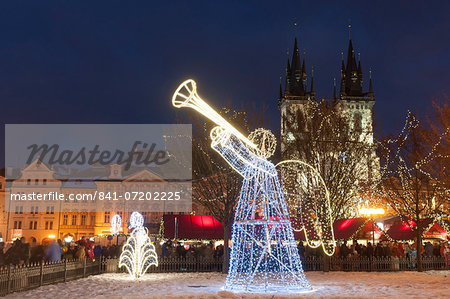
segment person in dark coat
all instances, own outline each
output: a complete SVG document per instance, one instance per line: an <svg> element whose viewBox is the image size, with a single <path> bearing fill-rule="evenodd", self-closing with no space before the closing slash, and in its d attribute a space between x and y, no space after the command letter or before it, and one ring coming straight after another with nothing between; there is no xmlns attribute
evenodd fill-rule
<svg viewBox="0 0 450 299"><path fill-rule="evenodd" d="M13 244L8 250L5 255L5 260L6 264L10 264L17 265L20 263L22 252L22 248L21 241L18 239L16 239L13 243Z"/></svg>
<svg viewBox="0 0 450 299"><path fill-rule="evenodd" d="M0 242L0 266L3 266L5 264L5 260L4 247L5 243L4 242Z"/></svg>
<svg viewBox="0 0 450 299"><path fill-rule="evenodd" d="M185 258L186 254L186 250L185 250L184 246L181 245L181 243L178 243L178 246L176 248L176 253L178 257L180 257Z"/></svg>
<svg viewBox="0 0 450 299"><path fill-rule="evenodd" d="M383 256L386 257L391 257L392 255L392 251L389 245L385 244L383 248Z"/></svg>
<svg viewBox="0 0 450 299"><path fill-rule="evenodd" d="M425 246L425 255L428 257L432 257L433 255L433 244L432 246L431 242L427 242Z"/></svg>
<svg viewBox="0 0 450 299"><path fill-rule="evenodd" d="M374 249L371 243L369 242L367 246L366 252L366 256L370 258L373 257L374 253Z"/></svg>
<svg viewBox="0 0 450 299"><path fill-rule="evenodd" d="M302 241L300 241L297 247L298 249L299 254L301 259L304 259L305 257L305 248Z"/></svg>
<svg viewBox="0 0 450 299"><path fill-rule="evenodd" d="M167 257L171 254L170 253L171 240L169 240L163 244L162 247L162 255L163 257Z"/></svg>
<svg viewBox="0 0 450 299"><path fill-rule="evenodd" d="M61 247L59 245L56 241L57 240L52 240L49 246L46 251L46 257L48 261L53 262L59 262L61 261L62 251Z"/></svg>
<svg viewBox="0 0 450 299"><path fill-rule="evenodd" d="M98 245L96 245L93 250L94 255L94 259L95 257L96 259L100 257L101 255L102 257L102 246Z"/></svg>
<svg viewBox="0 0 450 299"><path fill-rule="evenodd" d="M381 243L378 243L376 247L375 248L375 257L378 257L379 258L384 256L384 251L382 246Z"/></svg>
<svg viewBox="0 0 450 299"><path fill-rule="evenodd" d="M43 245L37 245L31 249L30 260L31 263L37 263L42 261L45 257L45 250Z"/></svg>
<svg viewBox="0 0 450 299"><path fill-rule="evenodd" d="M26 242L26 238L25 237L21 237L20 241L21 245L20 262L21 264L25 264L29 262L30 254L30 244Z"/></svg>

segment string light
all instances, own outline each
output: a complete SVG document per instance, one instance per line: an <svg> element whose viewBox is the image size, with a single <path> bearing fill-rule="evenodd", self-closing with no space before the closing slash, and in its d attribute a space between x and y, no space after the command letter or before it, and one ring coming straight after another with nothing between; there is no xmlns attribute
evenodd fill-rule
<svg viewBox="0 0 450 299"><path fill-rule="evenodd" d="M319 172L312 166L302 161L296 160L285 160L276 165L282 179L282 184L285 196L298 217L294 218L295 226L300 228L294 231L303 231L308 246L314 248L322 246L324 253L331 257L335 251L335 242L331 212L331 207L329 193L325 183Z"/></svg>
<svg viewBox="0 0 450 299"><path fill-rule="evenodd" d="M265 158L271 155L270 150L272 146L264 146L256 147L255 142L272 145L271 135L262 130L252 135L253 140L248 139L240 133L206 104L196 93L195 81L189 80L182 83L172 97L172 102L175 107L190 107L205 115L219 125L212 130L210 136L212 140L211 146L223 157L226 162L244 178L239 200L236 208L235 219L232 230L232 241L229 273L226 280L225 289L232 291L261 292L291 292L308 291L312 289L305 277L294 237L287 207L274 165ZM188 89L188 95L179 93L182 88ZM184 100L177 100L180 95Z"/></svg>
<svg viewBox="0 0 450 299"><path fill-rule="evenodd" d="M148 236L148 232L147 228L143 227L137 227L132 231L131 235L126 242L122 248L122 253L119 259L119 267L125 267L130 275L134 279L138 279L144 275L150 266L154 265L158 267L158 258L154 246L150 240Z"/></svg>
<svg viewBox="0 0 450 299"><path fill-rule="evenodd" d="M409 224L408 217L417 218L416 201L419 200L420 217L427 218L432 220L428 226L422 229L420 234L423 238L434 223L438 223L448 232L449 228L442 218L449 215L442 213L438 213L437 210L441 204L448 200L450 191L442 184L438 173L432 173L426 169L435 159L448 159L450 156L445 154L438 154L436 151L447 139L450 129L448 128L438 137L436 142L428 147L429 151L421 157L419 155L415 161L407 158L410 153L405 154L404 151L410 138L412 132L419 128L419 120L409 111L406 119L405 124L400 133L396 138L387 140L385 143L380 143L380 147L384 155L384 160L381 169L384 182L388 182L390 186L381 183L380 193L381 197L385 199L399 216L404 221ZM410 225L411 229L417 232L417 228ZM399 241L391 238L386 234L391 241ZM440 202L436 203L439 198ZM425 181L425 185L421 184Z"/></svg>
<svg viewBox="0 0 450 299"><path fill-rule="evenodd" d="M232 291L263 292L298 292L312 289L305 277L294 238L292 226L287 207L275 167L272 163L262 158L269 154L262 149L259 155L251 151L235 136L224 130L217 130L213 135L212 146L236 171L244 177L243 184L235 215L232 232L232 242L229 273L226 280L225 289Z"/></svg>
<svg viewBox="0 0 450 299"><path fill-rule="evenodd" d="M112 217L111 222L111 226L110 230L112 235L118 234L120 231L122 223L122 219L121 219L120 215L116 214Z"/></svg>
<svg viewBox="0 0 450 299"><path fill-rule="evenodd" d="M137 212L133 212L130 217L130 224L129 228L138 228L143 227L144 222L144 218L141 214Z"/></svg>

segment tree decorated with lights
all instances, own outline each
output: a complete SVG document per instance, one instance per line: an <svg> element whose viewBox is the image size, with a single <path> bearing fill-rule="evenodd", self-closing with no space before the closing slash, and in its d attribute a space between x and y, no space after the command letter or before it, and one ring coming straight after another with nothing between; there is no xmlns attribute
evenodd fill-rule
<svg viewBox="0 0 450 299"><path fill-rule="evenodd" d="M368 91L364 90L361 62L355 55L352 38L349 38L346 63L343 52L340 70L340 90L336 89L336 80L334 80L333 98L329 99L319 99L316 95L314 84L314 70L311 69L310 78L306 71L305 56L301 58L297 39L295 39L291 60L287 60L284 90L280 81L280 89L278 103L281 119L281 152L282 160L301 160L316 169L325 182L329 195L332 220L358 216L358 211L360 207L368 206L373 198L367 194L375 186L379 176L379 162L375 153L375 146L373 142L373 126L372 113L375 100L371 72L368 81ZM305 209L299 206L308 202L287 197L291 213L301 215L300 211ZM285 186L296 183L297 179L286 179L282 176L282 181Z"/></svg>
<svg viewBox="0 0 450 299"><path fill-rule="evenodd" d="M267 292L271 291L292 292L310 290L311 288L305 277L294 238L288 210L278 178L277 172L274 165L267 160L273 153L275 141L271 133L262 129L256 131L248 138L243 135L232 126L201 99L196 92L196 83L192 80L186 80L176 91L172 99L173 106L179 107L190 107L203 114L219 125L211 131L210 136L212 140L211 146L237 172L244 178L235 214L232 235L232 243L229 273L226 280L226 289L234 291Z"/></svg>
<svg viewBox="0 0 450 299"><path fill-rule="evenodd" d="M428 228L424 226L423 219L428 217L440 222L442 215L442 209L450 202L450 191L447 187L448 173L449 145L449 128L445 128L438 137L431 144L424 141L423 128L418 120L413 114L409 113L402 132L395 138L389 138L380 143L380 155L382 163L382 180L381 189L383 198L389 205L410 227L416 234L416 243L418 271L422 271L422 257L420 253L422 248L422 237ZM446 148L445 154L438 153L441 148ZM438 159L441 163L435 163Z"/></svg>
<svg viewBox="0 0 450 299"><path fill-rule="evenodd" d="M324 100L320 102L309 102L304 113L308 117L304 117L299 112L295 122L285 121L285 130L289 131L292 139L282 155L286 158L303 161L315 169L323 180L328 191L330 203L330 212L333 220L357 216L359 208L367 203L361 195L373 189L379 179L374 175L377 163L377 158L371 155L374 145L365 141L371 134L353 128L347 117L343 115L337 105ZM309 204L305 201L299 201L297 197L287 197L292 212L300 216L303 204ZM292 185L288 188L296 189L296 178L281 177L285 186ZM302 168L306 167L298 165Z"/></svg>
<svg viewBox="0 0 450 299"><path fill-rule="evenodd" d="M303 231L308 247L315 248L321 246L325 254L329 256L333 255L335 251L335 243L333 227L333 221L331 215L331 206L328 191L325 182L317 170L310 165L302 161L296 160L285 160L276 165L278 172L283 179L282 182L285 198L288 199L295 208L297 216L292 220L298 231Z"/></svg>
<svg viewBox="0 0 450 299"><path fill-rule="evenodd" d="M130 221L130 227L134 228L126 242L122 248L122 253L119 259L119 268L124 267L133 279L138 279L144 275L151 265L158 266L158 258L154 246L150 240L147 228L143 227L143 216L137 212L133 212Z"/></svg>

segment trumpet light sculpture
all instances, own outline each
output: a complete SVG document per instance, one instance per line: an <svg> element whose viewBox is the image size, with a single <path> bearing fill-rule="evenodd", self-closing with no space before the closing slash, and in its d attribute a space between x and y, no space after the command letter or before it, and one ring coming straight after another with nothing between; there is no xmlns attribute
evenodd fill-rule
<svg viewBox="0 0 450 299"><path fill-rule="evenodd" d="M134 279L138 279L144 275L151 265L158 266L158 258L154 246L151 242L148 236L148 232L146 228L142 227L139 227L134 229L127 241L124 245L122 249L122 253L119 260L119 267L125 267L130 275Z"/></svg>

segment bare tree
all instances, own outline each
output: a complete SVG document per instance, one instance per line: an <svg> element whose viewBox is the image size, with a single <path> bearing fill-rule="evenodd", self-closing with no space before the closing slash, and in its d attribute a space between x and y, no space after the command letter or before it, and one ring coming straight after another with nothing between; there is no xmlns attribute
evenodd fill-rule
<svg viewBox="0 0 450 299"><path fill-rule="evenodd" d="M397 138L383 140L380 145L380 154L382 165L382 182L381 186L385 200L394 211L404 220L413 220L414 223L406 221L416 235L416 243L418 271L422 271L422 259L421 255L422 245L422 237L426 228L424 227L423 218L436 213L440 207L448 200L448 193L439 179L442 169L440 166L430 164L433 160L436 153L433 149L438 143L432 146L423 141L423 132L424 128L420 126L419 121L410 113L402 132ZM433 167L432 171L429 166Z"/></svg>
<svg viewBox="0 0 450 299"><path fill-rule="evenodd" d="M372 131L358 126L342 112L339 106L324 99L319 103L311 101L304 110L298 110L295 118L285 120L282 125L287 133L287 139L282 151L282 158L298 159L308 163L318 171L324 180L330 194L331 214L333 220L355 215L358 205L361 201L360 196L361 191L374 181L373 175L376 162L373 145L368 139Z"/></svg>

